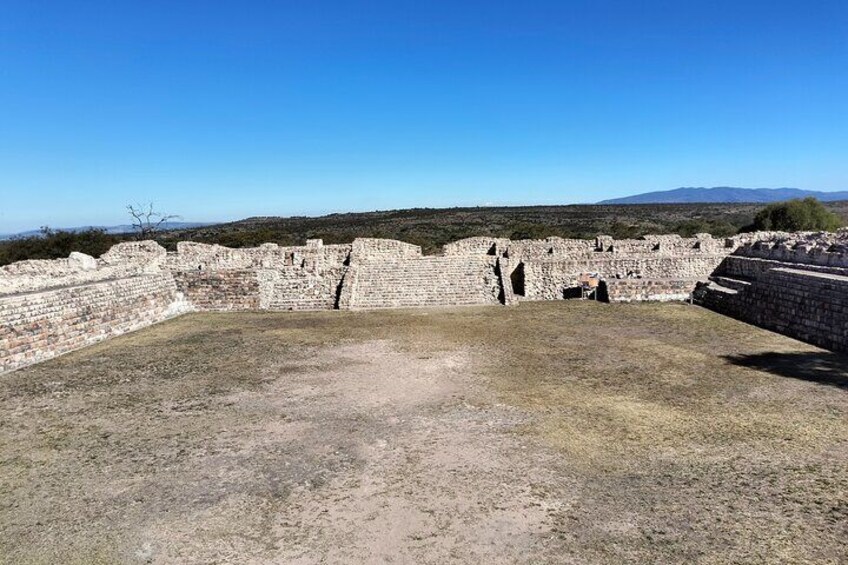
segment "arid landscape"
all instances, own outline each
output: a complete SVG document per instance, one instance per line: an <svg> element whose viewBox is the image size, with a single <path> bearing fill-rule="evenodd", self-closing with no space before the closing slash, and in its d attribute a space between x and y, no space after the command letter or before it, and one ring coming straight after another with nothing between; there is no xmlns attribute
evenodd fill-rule
<svg viewBox="0 0 848 565"><path fill-rule="evenodd" d="M848 565L848 115L846 111L848 3L475 1L135 2L4 2L0 20L0 565L471 565L770 564Z"/></svg>
<svg viewBox="0 0 848 565"><path fill-rule="evenodd" d="M553 237L576 238L593 238L600 233L619 238L633 238L651 234L678 234L687 238L704 231L718 237L731 236L750 225L756 215L765 205L761 203L696 203L691 204L594 205L427 208L332 214L314 217L257 217L193 228L164 230L149 236L172 251L179 241L194 241L238 248L261 245L270 242L282 245L298 245L309 239L320 238L326 243L347 243L358 237L369 237L397 239L420 245L426 254L439 253L442 245L462 238L480 236L520 239ZM51 237L28 237L0 241L0 266L21 260L66 257L70 251L82 251L97 257L119 242L136 239L137 233L106 234L95 231L78 233L60 232ZM848 201L824 202L826 209L848 220Z"/></svg>
<svg viewBox="0 0 848 565"><path fill-rule="evenodd" d="M613 305L579 301L526 303L517 308L474 307L363 312L191 314L15 372L0 379L0 563L95 563L546 562L569 563L678 562L842 563L848 554L848 358L685 304Z"/></svg>

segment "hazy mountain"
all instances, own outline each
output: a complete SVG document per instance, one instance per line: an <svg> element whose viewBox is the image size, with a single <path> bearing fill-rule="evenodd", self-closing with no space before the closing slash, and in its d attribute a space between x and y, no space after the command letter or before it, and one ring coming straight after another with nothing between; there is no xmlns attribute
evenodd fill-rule
<svg viewBox="0 0 848 565"><path fill-rule="evenodd" d="M765 203L812 196L822 201L829 201L848 200L848 191L832 192L813 191L794 188L758 188L714 187L710 188L698 187L684 187L671 190L651 192L602 201L598 204L649 204L672 203Z"/></svg>
<svg viewBox="0 0 848 565"><path fill-rule="evenodd" d="M105 226L82 226L66 228L54 228L54 231L79 232L85 231L91 229L100 229L110 234L117 234L130 233L134 231L133 225L126 224L125 225ZM162 231L181 229L186 229L207 226L213 224L209 222L165 222L158 228ZM23 238L37 236L41 235L41 229L36 229L10 234L0 234L0 240L5 240L15 238Z"/></svg>

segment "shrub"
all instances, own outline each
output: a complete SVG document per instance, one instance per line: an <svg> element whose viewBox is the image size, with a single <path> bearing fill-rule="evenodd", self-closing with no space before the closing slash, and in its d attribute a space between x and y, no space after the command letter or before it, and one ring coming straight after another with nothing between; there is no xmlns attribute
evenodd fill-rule
<svg viewBox="0 0 848 565"><path fill-rule="evenodd" d="M773 231L834 231L843 225L844 221L837 215L827 210L822 203L812 197L797 199L771 204L767 206L756 214L752 227L756 230Z"/></svg>
<svg viewBox="0 0 848 565"><path fill-rule="evenodd" d="M44 227L40 236L36 236L14 239L4 242L0 242L0 266L17 261L31 259L53 259L67 257L71 252L76 251L97 257L106 252L113 245L119 242L120 238L107 234L103 230L91 229L79 232L59 231Z"/></svg>

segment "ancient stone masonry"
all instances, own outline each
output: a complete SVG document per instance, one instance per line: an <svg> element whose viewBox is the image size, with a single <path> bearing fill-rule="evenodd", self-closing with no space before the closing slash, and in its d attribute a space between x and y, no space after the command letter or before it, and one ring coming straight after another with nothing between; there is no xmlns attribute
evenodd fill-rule
<svg viewBox="0 0 848 565"><path fill-rule="evenodd" d="M605 294L604 298L611 303L622 302L661 301L684 301L690 298L693 287L699 281L691 279L665 279L661 278L651 279L612 279L605 281L601 289L601 293Z"/></svg>
<svg viewBox="0 0 848 565"><path fill-rule="evenodd" d="M725 259L711 276L709 282L698 283L693 299L704 306L741 320L769 329L833 350L848 351L848 232L842 231L836 233L758 234L758 238L746 242Z"/></svg>
<svg viewBox="0 0 848 565"><path fill-rule="evenodd" d="M72 350L149 325L186 311L189 307L178 297L173 278L165 272L156 274L142 274L134 277L100 281L80 285L12 295L0 298L0 372L48 359Z"/></svg>
<svg viewBox="0 0 848 565"><path fill-rule="evenodd" d="M597 273L603 281L598 297L611 302L688 299L698 283L713 277L711 286L701 285L697 296L705 306L833 348L843 348L846 338L843 302L848 274L843 233L830 235L759 233L718 240L704 233L691 238L652 236L634 240L616 240L604 235L592 240L549 239L514 241L502 238L474 237L447 244L439 255L423 256L419 246L392 240L361 238L345 245L323 245L322 240L308 240L304 246L282 247L272 243L242 250L191 242L180 242L173 254L151 241L118 244L98 260L79 253L55 261L24 261L0 268L0 371L10 370L191 311L371 309L396 307L517 304L525 300L557 300L579 295L578 276L586 272Z"/></svg>

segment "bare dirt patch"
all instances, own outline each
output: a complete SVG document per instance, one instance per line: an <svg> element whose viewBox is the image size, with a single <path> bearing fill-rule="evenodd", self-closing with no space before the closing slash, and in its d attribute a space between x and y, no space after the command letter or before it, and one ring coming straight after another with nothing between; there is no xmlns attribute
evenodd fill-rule
<svg viewBox="0 0 848 565"><path fill-rule="evenodd" d="M680 305L610 305L570 302L498 307L356 313L191 315L0 378L0 563L101 563L534 562L601 563L634 560L672 562L844 562L848 557L848 369L846 358L691 307Z"/></svg>

